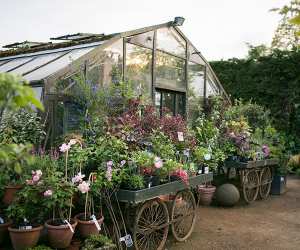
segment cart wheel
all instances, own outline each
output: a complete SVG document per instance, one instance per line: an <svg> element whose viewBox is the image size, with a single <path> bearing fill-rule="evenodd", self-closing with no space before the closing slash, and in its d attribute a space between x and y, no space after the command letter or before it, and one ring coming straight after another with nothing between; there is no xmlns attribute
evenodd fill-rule
<svg viewBox="0 0 300 250"><path fill-rule="evenodd" d="M167 239L169 227L169 215L167 207L163 201L157 200L150 200L152 201L145 202L138 211L136 217L133 233L134 246L136 250L161 250L163 249Z"/></svg>
<svg viewBox="0 0 300 250"><path fill-rule="evenodd" d="M250 203L256 200L259 190L259 182L260 182L258 173L257 172L254 168L253 170L247 171L244 177L243 184L243 192L244 198L247 203Z"/></svg>
<svg viewBox="0 0 300 250"><path fill-rule="evenodd" d="M262 169L260 177L260 188L259 190L260 196L262 199L266 199L269 195L271 189L272 177L272 173L270 167L266 167Z"/></svg>
<svg viewBox="0 0 300 250"><path fill-rule="evenodd" d="M186 191L181 191L177 193L173 201L171 209L171 227L172 233L174 237L177 241L185 241L192 234L196 220L196 204L195 199L193 193L189 190L184 190Z"/></svg>

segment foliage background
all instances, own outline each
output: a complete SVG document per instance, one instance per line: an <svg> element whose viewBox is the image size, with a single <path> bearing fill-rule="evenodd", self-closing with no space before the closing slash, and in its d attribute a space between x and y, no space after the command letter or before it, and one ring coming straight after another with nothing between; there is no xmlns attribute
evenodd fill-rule
<svg viewBox="0 0 300 250"><path fill-rule="evenodd" d="M213 67L225 89L232 99L240 98L246 101L251 100L270 109L274 124L277 129L291 137L289 141L296 141L295 150L300 147L300 67L300 51L296 49L292 50L273 50L266 55L256 50L261 48L255 47L250 48L248 59L239 59L235 58L231 59L211 62L212 67Z"/></svg>

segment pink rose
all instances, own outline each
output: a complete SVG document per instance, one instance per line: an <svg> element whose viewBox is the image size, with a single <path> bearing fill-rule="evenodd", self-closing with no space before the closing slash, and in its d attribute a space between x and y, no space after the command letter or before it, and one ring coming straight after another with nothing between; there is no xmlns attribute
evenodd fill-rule
<svg viewBox="0 0 300 250"><path fill-rule="evenodd" d="M83 192L83 194L88 192L90 189L90 183L84 181L78 185L78 189L82 194Z"/></svg>
<svg viewBox="0 0 300 250"><path fill-rule="evenodd" d="M49 189L50 190L47 190L43 193L44 197L48 197L52 196L53 192L53 191Z"/></svg>

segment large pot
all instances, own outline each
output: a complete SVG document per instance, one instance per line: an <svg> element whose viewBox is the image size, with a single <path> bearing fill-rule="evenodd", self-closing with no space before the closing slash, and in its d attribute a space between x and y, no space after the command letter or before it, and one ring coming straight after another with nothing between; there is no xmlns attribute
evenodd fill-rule
<svg viewBox="0 0 300 250"><path fill-rule="evenodd" d="M36 226L38 227L34 227L31 229L17 229L19 228L8 227L9 233L13 247L16 250L24 250L28 248L34 247L38 242L40 235L41 231L43 228L43 226Z"/></svg>
<svg viewBox="0 0 300 250"><path fill-rule="evenodd" d="M84 213L80 213L75 216L75 220L76 219L78 223L77 227L79 231L81 236L85 238L92 234L99 234L99 232L93 220L83 220L84 216ZM97 219L98 222L100 226L101 226L104 220L104 219L103 215L102 217L98 218Z"/></svg>
<svg viewBox="0 0 300 250"><path fill-rule="evenodd" d="M211 204L212 198L215 192L216 188L217 187L210 185L212 186L206 186L202 185L204 186L198 186L198 190L200 195L200 203L207 206Z"/></svg>
<svg viewBox="0 0 300 250"><path fill-rule="evenodd" d="M2 224L0 224L0 245L4 243L2 242L6 241L4 240L8 238L8 226L9 228L12 224L12 220L11 222L10 220Z"/></svg>
<svg viewBox="0 0 300 250"><path fill-rule="evenodd" d="M56 248L67 248L70 244L74 233L71 230L67 224L57 225L56 226L54 222L58 221L60 220L55 220L49 219L51 220L46 221L45 226L47 228L48 238L49 243L51 247ZM70 223L73 229L74 232L78 221L71 219Z"/></svg>
<svg viewBox="0 0 300 250"><path fill-rule="evenodd" d="M5 191L4 193L3 200L2 200L5 205L8 206L12 203L15 197L17 191L19 191L22 187L21 185L17 185L13 186L14 185L9 185L5 187Z"/></svg>

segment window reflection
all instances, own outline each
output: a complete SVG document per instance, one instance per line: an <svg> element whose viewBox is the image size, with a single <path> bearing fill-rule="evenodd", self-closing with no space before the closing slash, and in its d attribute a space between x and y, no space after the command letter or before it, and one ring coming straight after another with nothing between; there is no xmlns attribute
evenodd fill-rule
<svg viewBox="0 0 300 250"><path fill-rule="evenodd" d="M133 88L138 91L141 95L142 93L149 97L151 96L151 89L152 83L151 85L152 80L151 76L152 60L152 50L148 49L128 43L126 45L126 65L125 74L126 80L130 81L133 85Z"/></svg>
<svg viewBox="0 0 300 250"><path fill-rule="evenodd" d="M212 76L211 77L208 73L207 77L206 92L207 97L217 95L219 94L219 90L216 84L212 79L213 79Z"/></svg>
<svg viewBox="0 0 300 250"><path fill-rule="evenodd" d="M151 49L153 48L153 41L154 31L149 31L151 32L148 32L133 36L127 38L129 43L131 43L144 46Z"/></svg>
<svg viewBox="0 0 300 250"><path fill-rule="evenodd" d="M172 28L162 28L157 30L157 49L171 53L185 58L186 57L185 53L186 43L184 39Z"/></svg>
<svg viewBox="0 0 300 250"><path fill-rule="evenodd" d="M162 52L158 51L157 50L156 59L156 85L162 88L165 88L175 90L184 91L186 90L185 81L185 60L178 58Z"/></svg>

